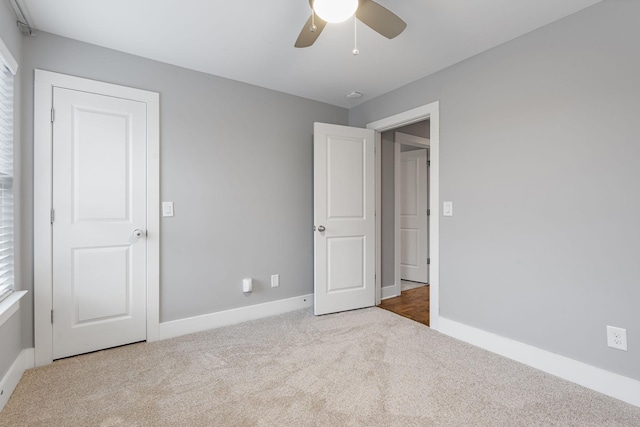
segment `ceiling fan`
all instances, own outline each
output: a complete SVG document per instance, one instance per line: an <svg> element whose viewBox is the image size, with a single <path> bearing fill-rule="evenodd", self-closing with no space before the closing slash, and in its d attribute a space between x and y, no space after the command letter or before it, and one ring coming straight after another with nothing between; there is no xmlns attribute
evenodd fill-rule
<svg viewBox="0 0 640 427"><path fill-rule="evenodd" d="M334 5L339 8L337 15L332 17L331 11L326 9L325 0L309 0L312 11L311 15L305 24L295 43L296 48L310 47L314 43L328 22L341 22L351 17L354 13L358 19L377 32L390 40L403 32L407 25L403 20L393 13L373 0L346 0L333 1Z"/></svg>

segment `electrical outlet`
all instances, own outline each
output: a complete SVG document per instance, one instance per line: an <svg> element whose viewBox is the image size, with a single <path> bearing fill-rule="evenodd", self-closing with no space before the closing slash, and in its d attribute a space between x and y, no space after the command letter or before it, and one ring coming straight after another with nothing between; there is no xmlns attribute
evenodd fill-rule
<svg viewBox="0 0 640 427"><path fill-rule="evenodd" d="M622 350L627 351L627 338L626 329L611 326L607 326L607 343L609 347Z"/></svg>
<svg viewBox="0 0 640 427"><path fill-rule="evenodd" d="M272 275L271 276L271 287L279 287L279 274L274 274Z"/></svg>

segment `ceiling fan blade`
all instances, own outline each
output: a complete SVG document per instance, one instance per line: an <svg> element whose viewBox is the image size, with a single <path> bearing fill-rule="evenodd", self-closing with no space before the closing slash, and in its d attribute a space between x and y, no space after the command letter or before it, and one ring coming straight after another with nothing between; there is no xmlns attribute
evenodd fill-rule
<svg viewBox="0 0 640 427"><path fill-rule="evenodd" d="M294 46L297 48L302 48L311 46L316 40L325 27L327 22L321 19L316 15L314 19L313 19L313 15L309 17L309 18L302 29L296 41ZM315 21L316 28L315 31L311 31L312 24L312 20L316 20Z"/></svg>
<svg viewBox="0 0 640 427"><path fill-rule="evenodd" d="M384 7L372 0L360 0L356 15L358 19L377 32L389 39L391 39L403 32L407 25L402 19Z"/></svg>

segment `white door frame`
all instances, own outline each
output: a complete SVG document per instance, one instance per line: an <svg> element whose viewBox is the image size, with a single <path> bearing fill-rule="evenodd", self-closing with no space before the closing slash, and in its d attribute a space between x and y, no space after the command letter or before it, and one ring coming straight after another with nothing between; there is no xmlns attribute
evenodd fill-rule
<svg viewBox="0 0 640 427"><path fill-rule="evenodd" d="M439 330L439 202L439 100L368 124L366 128L376 130L376 212L381 212L381 133L383 132L428 119L430 120L430 188L429 201L431 212L429 224L430 272L430 327L435 330ZM380 304L381 292L381 239L376 239L376 304ZM376 235L381 237L381 215L376 215ZM397 250L395 264L399 263Z"/></svg>
<svg viewBox="0 0 640 427"><path fill-rule="evenodd" d="M146 335L147 341L159 340L159 251L160 247L159 136L159 94L147 91L35 69L34 94L34 298L35 366L50 364L53 359L52 347L53 337L51 320L52 300L52 244L51 221L52 191L52 106L53 86L101 94L144 102L147 106L147 198L146 202L147 214L147 330Z"/></svg>
<svg viewBox="0 0 640 427"><path fill-rule="evenodd" d="M401 295L401 217L400 207L401 205L401 185L400 181L401 165L401 145L407 145L424 149L430 149L430 140L426 138L406 134L396 131L394 139L394 233L394 280L395 296ZM427 175L429 172L429 168L427 168ZM428 176L428 182L430 186L429 176ZM397 137L401 138L400 142Z"/></svg>

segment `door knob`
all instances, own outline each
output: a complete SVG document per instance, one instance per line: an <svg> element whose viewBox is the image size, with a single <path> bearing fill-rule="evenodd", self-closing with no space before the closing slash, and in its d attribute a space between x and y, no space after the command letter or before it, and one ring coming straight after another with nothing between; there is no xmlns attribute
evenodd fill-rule
<svg viewBox="0 0 640 427"><path fill-rule="evenodd" d="M323 232L326 230L324 226L320 225L318 228L318 231Z"/></svg>
<svg viewBox="0 0 640 427"><path fill-rule="evenodd" d="M133 232L133 236L137 238L139 238L143 236L143 234L142 230L138 229L135 229Z"/></svg>

